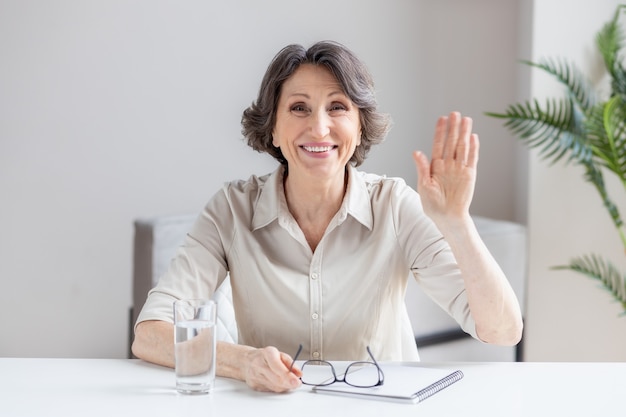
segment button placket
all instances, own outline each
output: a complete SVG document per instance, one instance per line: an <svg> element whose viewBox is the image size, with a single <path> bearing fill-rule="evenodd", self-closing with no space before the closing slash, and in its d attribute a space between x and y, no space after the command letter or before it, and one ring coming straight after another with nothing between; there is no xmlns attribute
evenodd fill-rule
<svg viewBox="0 0 626 417"><path fill-rule="evenodd" d="M318 359L322 356L322 320L320 319L321 315L322 301L322 294L320 268L321 266L321 249L318 245L318 250L315 252L311 263L309 275L309 286L310 290L309 311L311 335L311 350L313 358Z"/></svg>

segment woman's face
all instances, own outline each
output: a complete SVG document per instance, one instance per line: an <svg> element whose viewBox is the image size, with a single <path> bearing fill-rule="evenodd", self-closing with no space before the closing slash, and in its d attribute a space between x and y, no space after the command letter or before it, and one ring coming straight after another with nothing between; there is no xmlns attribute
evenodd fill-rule
<svg viewBox="0 0 626 417"><path fill-rule="evenodd" d="M302 175L318 179L333 179L340 176L343 181L345 167L360 142L361 131L359 110L343 91L339 83L327 68L310 64L303 64L283 83L276 113L276 120L273 132L273 145L279 147L288 163L289 175Z"/></svg>

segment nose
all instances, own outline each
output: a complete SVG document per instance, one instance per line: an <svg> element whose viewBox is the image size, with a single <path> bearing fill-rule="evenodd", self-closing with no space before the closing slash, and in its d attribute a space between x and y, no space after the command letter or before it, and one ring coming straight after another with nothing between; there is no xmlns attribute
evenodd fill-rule
<svg viewBox="0 0 626 417"><path fill-rule="evenodd" d="M314 138L324 138L329 134L330 130L331 121L329 116L326 111L319 110L319 111L314 111L310 119L310 129L311 133Z"/></svg>

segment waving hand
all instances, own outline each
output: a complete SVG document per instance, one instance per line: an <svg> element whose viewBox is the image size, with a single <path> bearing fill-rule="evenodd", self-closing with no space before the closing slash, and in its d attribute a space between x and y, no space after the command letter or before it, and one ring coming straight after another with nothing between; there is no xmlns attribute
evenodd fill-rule
<svg viewBox="0 0 626 417"><path fill-rule="evenodd" d="M467 218L475 186L479 146L479 142L477 134L472 133L472 119L468 117L463 117L456 111L447 116L440 117L437 122L433 144L431 162L422 152L416 151L413 155L416 165L418 176L417 190L421 197L425 211L438 225L444 221L462 220Z"/></svg>

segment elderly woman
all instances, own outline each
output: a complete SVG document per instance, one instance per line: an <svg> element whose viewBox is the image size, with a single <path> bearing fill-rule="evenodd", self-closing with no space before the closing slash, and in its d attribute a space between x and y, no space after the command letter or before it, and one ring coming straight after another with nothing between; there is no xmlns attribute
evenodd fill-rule
<svg viewBox="0 0 626 417"><path fill-rule="evenodd" d="M514 345L521 339L522 323L519 305L507 279L480 239L469 213L475 183L479 144L470 119L454 112L437 120L431 159L417 151L413 155L418 175L417 193L402 180L363 173L356 169L365 159L371 146L384 140L390 122L377 109L372 79L362 62L347 48L335 42L318 42L307 50L297 44L281 49L267 69L256 101L242 114L243 133L252 149L272 155L281 164L272 174L226 184L206 205L165 275L151 292L137 322L133 352L138 358L168 366L175 365L171 305L175 299L209 297L229 273L240 344L218 343L216 374L243 380L254 389L282 392L300 386L300 369L291 368L292 356L302 343L302 359L367 360L367 346L378 360L418 360L417 349L403 299L409 275L472 336L487 343Z"/></svg>

